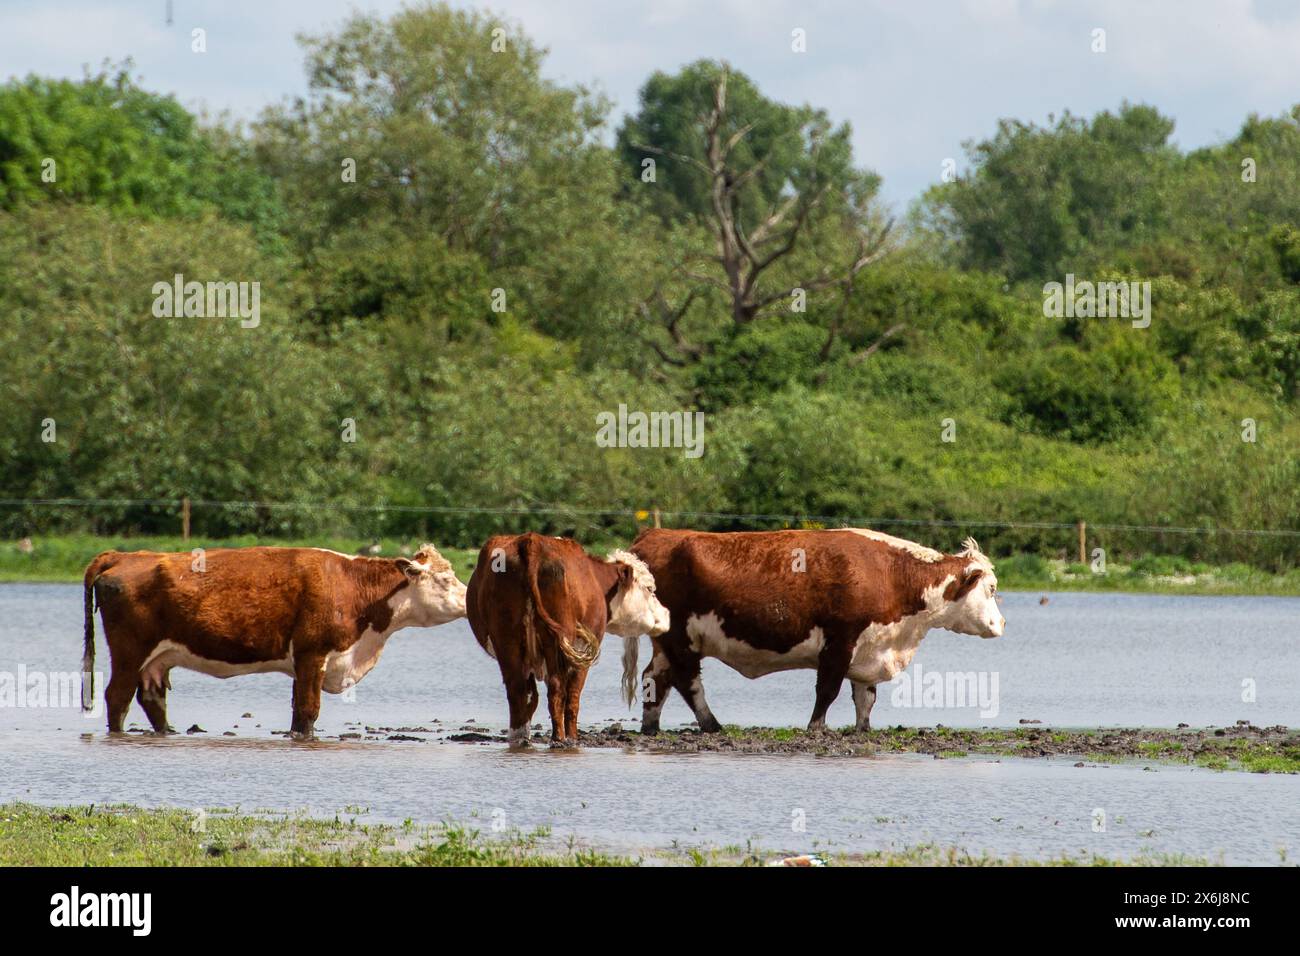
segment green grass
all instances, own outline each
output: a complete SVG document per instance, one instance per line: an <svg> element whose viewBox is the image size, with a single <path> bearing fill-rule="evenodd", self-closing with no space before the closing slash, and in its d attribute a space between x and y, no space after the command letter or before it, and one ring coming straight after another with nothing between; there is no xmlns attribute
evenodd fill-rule
<svg viewBox="0 0 1300 956"><path fill-rule="evenodd" d="M1140 557L1130 565L1111 563L1105 574L1095 574L1086 566L1044 559L1036 555L1017 555L995 559L1000 588L1006 591L1113 591L1137 593L1300 596L1300 568L1275 574L1240 563L1214 567L1171 556L1155 555ZM307 539L276 539L247 536L224 539L206 539L195 536L187 543L178 536L124 537L83 534L32 537L32 551L24 553L15 541L0 542L0 582L43 582L68 583L80 581L85 567L96 554L106 550L188 551L194 548L243 547L259 545L323 547L351 554L372 543L369 539L334 537ZM467 580L477 559L477 550L439 547L440 553L450 560L463 580ZM422 543L413 539L381 539L381 555L390 557L412 553ZM609 548L592 547L599 554Z"/></svg>
<svg viewBox="0 0 1300 956"><path fill-rule="evenodd" d="M250 815L214 810L202 814L176 809L144 809L132 806L51 808L19 803L0 805L0 866L280 866L633 866L637 861L575 846L552 847L541 832L511 832L493 838L479 831L451 825L420 826L409 822L401 826L359 823L350 818L316 819L296 816Z"/></svg>
<svg viewBox="0 0 1300 956"><path fill-rule="evenodd" d="M1300 567L1277 573L1239 563L1212 566L1166 555L1149 555L1137 558L1130 565L1110 561L1104 573L1094 573L1089 566L1045 559L1035 555L1016 555L994 560L1000 589L1011 591L1117 592L1201 595L1259 595L1300 596Z"/></svg>
<svg viewBox="0 0 1300 956"><path fill-rule="evenodd" d="M655 862L689 866L765 866L785 855L738 843L719 848L676 846L633 857L617 856L569 842L555 847L545 829L488 837L478 830L452 825L388 825L360 823L353 818L317 819L266 813L246 814L227 809L198 813L173 808L147 809L128 805L47 807L21 803L0 804L0 866L446 866L450 867L547 866L638 866L651 857ZM927 844L859 853L817 853L830 866L1031 866L1208 865L1209 861L1193 857L1143 854L1129 860L1064 854L1040 860L971 853L960 847Z"/></svg>

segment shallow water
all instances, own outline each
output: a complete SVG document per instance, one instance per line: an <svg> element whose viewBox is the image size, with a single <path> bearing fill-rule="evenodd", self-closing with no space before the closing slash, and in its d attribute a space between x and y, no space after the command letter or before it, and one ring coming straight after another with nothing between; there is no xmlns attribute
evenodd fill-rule
<svg viewBox="0 0 1300 956"><path fill-rule="evenodd" d="M772 850L869 850L932 842L1003 855L1182 853L1241 863L1277 863L1280 850L1300 851L1300 778L1135 765L1074 767L1069 760L935 759L910 755L873 758L636 754L614 750L511 754L500 745L370 740L293 744L271 734L288 726L290 679L276 674L222 680L174 670L169 718L181 730L197 722L208 734L166 738L105 738L102 714L84 719L76 707L0 707L0 798L52 803L120 802L335 813L350 807L369 808L362 820L489 821L499 809L508 827L551 826L557 835L576 834L589 844L630 851L681 845L755 845ZM1061 594L1040 606L1037 594L1007 594L1008 635L989 641L934 631L923 644L911 672L972 672L997 679L996 715L982 717L978 707L906 706L914 697L884 684L873 718L876 725L1014 726L1022 717L1057 726L1272 724L1300 725L1300 599ZM507 712L496 664L479 650L463 620L436 630L410 630L393 638L381 664L356 688L354 701L327 695L317 727L324 735L371 728L504 728ZM81 647L81 590L71 585L0 585L0 674L77 671ZM706 661L705 682L712 709L725 723L803 725L813 702L813 672L787 672L749 681L715 661ZM634 717L619 700L619 645L612 642L586 684L583 725ZM665 726L686 724L692 716L675 698L664 709ZM831 711L832 724L851 723L853 706L846 691ZM96 667L106 669L108 656L100 636ZM1242 700L1245 680L1254 681L1256 701ZM1093 832L1096 810L1105 812L1106 831ZM143 714L134 706L127 723L144 726Z"/></svg>

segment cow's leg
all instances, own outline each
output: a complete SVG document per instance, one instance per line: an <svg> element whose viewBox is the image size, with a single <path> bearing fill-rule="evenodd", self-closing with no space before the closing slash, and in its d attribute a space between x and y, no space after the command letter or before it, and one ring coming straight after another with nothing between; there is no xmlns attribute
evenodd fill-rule
<svg viewBox="0 0 1300 956"><path fill-rule="evenodd" d="M856 715L855 731L860 732L866 732L870 730L869 716L876 700L876 684L853 680L851 683Z"/></svg>
<svg viewBox="0 0 1300 956"><path fill-rule="evenodd" d="M133 666L119 659L113 661L111 677L105 690L105 700L109 733L122 733L125 717L133 697L139 684L138 663Z"/></svg>
<svg viewBox="0 0 1300 956"><path fill-rule="evenodd" d="M162 734L176 733L168 724L166 713L166 692L169 687L169 679L165 671L160 678L156 683L146 678L141 679L136 692L136 698L148 717L155 733Z"/></svg>
<svg viewBox="0 0 1300 956"><path fill-rule="evenodd" d="M538 692L536 682L530 675L506 680L506 685L510 715L509 746L513 748L529 748L531 739L530 723L538 703Z"/></svg>
<svg viewBox="0 0 1300 956"><path fill-rule="evenodd" d="M568 681L567 675L556 675L548 674L546 681L548 708L552 725L551 746L556 747L563 746L565 741L565 710L567 698L566 690Z"/></svg>
<svg viewBox="0 0 1300 956"><path fill-rule="evenodd" d="M826 726L825 720L828 709L837 697L847 675L851 655L831 642L821 651L817 668L816 697L814 709L808 727L810 731L823 730Z"/></svg>
<svg viewBox="0 0 1300 956"><path fill-rule="evenodd" d="M576 745L578 738L578 722L580 698L588 673L588 668L580 668L574 670L569 677L566 689L565 714L565 738Z"/></svg>
<svg viewBox="0 0 1300 956"><path fill-rule="evenodd" d="M671 668L667 657L660 648L656 645L650 662L645 669L641 677L642 696L643 700L642 735L653 735L659 732L661 712L666 698L671 691Z"/></svg>
<svg viewBox="0 0 1300 956"><path fill-rule="evenodd" d="M295 674L293 688L293 712L291 735L300 740L314 737L316 720L319 714L325 666L325 655L315 652L305 652L296 655L294 661Z"/></svg>
<svg viewBox="0 0 1300 956"><path fill-rule="evenodd" d="M722 730L721 724L713 715L706 702L701 676L701 658L692 652L672 661L670 673L672 684L687 702L694 713L701 732L716 733Z"/></svg>

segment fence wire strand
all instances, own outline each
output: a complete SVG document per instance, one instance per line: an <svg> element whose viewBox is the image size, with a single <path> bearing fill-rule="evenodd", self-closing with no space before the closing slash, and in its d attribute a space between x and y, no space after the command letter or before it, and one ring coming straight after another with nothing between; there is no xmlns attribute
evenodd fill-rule
<svg viewBox="0 0 1300 956"><path fill-rule="evenodd" d="M239 509L306 511L328 510L350 512L463 515L541 515L575 517L617 517L643 520L655 509L602 508L596 509L562 505L524 505L512 507L451 506L381 504L353 504L334 502L239 501L190 498L191 507ZM1069 530L1078 527L1078 521L1069 522L903 518L834 515L739 513L658 509L660 517L687 520L750 522L813 522L832 525L876 527L899 526L1048 530ZM1087 529L1097 531L1194 535L1221 535L1300 538L1300 529L1251 529L1193 526L1114 524L1087 522ZM56 498L38 499L0 498L0 507L182 507L184 498Z"/></svg>

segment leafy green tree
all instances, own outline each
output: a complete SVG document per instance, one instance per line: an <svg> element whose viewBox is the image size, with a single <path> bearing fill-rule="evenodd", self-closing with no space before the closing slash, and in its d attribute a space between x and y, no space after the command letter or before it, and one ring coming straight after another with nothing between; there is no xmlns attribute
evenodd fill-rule
<svg viewBox="0 0 1300 956"><path fill-rule="evenodd" d="M285 271L266 259L249 229L208 217L195 224L174 220L124 221L98 206L44 206L0 215L0 350L7 356L0 373L0 489L6 498L192 499L317 502L342 499L366 484L366 445L340 441L342 417L365 418L367 384L346 373L358 363L345 346L326 352L301 341L280 302ZM260 325L242 329L237 318L161 317L154 315L154 283L171 281L176 272L190 279L260 282ZM316 526L328 511L268 512L251 505L235 511L199 510L196 528L208 534L247 530L282 532ZM88 515L108 527L175 531L176 511L172 506L113 506ZM45 511L17 518L48 523L60 515Z"/></svg>
<svg viewBox="0 0 1300 956"><path fill-rule="evenodd" d="M929 190L922 220L954 244L965 267L997 271L1013 280L1057 277L1082 265L1079 257L1093 249L1108 250L1159 232L1169 220L1162 201L1165 181L1178 159L1177 150L1167 142L1175 124L1151 107L1124 104L1118 113L1101 112L1091 121L1066 113L1050 127L1004 119L991 139L966 144L972 168L967 175Z"/></svg>
<svg viewBox="0 0 1300 956"><path fill-rule="evenodd" d="M854 167L848 124L834 125L823 110L780 104L761 95L750 79L721 62L699 61L673 76L657 73L643 86L639 110L619 130L618 149L629 182L642 183L646 159L665 162L661 186L658 171L652 184L627 187L647 196L646 203L666 224L686 227L688 237L672 270L677 285L667 293L660 284L644 313L663 328L679 364L699 359L710 343L690 342L682 332L683 321L697 301L706 310L719 301L735 327L791 306L793 296L823 293L836 305L826 311L833 316L851 293L855 276L884 253L890 224L882 223L872 202L879 184L878 176Z"/></svg>
<svg viewBox="0 0 1300 956"><path fill-rule="evenodd" d="M484 14L419 3L386 18L358 13L334 33L304 38L311 91L309 98L268 111L255 130L260 162L282 183L295 217L295 237L309 258L342 239L343 246L369 246L392 253L405 293L430 300L455 291L438 277L480 274L487 280L478 288L459 291L480 301L479 318L490 320L489 298L494 287L504 289L508 309L557 334L574 334L580 314L608 316L618 270L601 263L602 249L618 246L613 165L599 139L606 103L582 89L563 87L541 76L544 52L516 28ZM351 296L349 277L325 272L324 281L341 287L326 297ZM447 264L429 270L413 263L436 247Z"/></svg>
<svg viewBox="0 0 1300 956"><path fill-rule="evenodd" d="M1268 388L1282 400L1289 403L1300 397L1300 294L1293 291L1276 291L1268 294L1249 312L1241 317L1240 324L1251 344L1250 351L1251 360Z"/></svg>
<svg viewBox="0 0 1300 956"><path fill-rule="evenodd" d="M282 213L273 184L250 164L246 142L233 131L219 127L205 128L173 98L142 90L130 76L130 62L73 81L32 76L0 86L0 210L53 200L96 203L118 211L148 215L197 217L208 210L255 227L261 239L273 243Z"/></svg>

